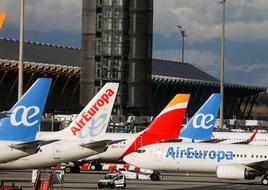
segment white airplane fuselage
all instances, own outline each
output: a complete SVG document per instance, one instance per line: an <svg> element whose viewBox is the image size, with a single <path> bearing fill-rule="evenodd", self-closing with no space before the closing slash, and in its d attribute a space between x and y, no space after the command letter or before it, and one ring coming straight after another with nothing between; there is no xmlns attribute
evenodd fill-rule
<svg viewBox="0 0 268 190"><path fill-rule="evenodd" d="M145 146L140 149L141 153L135 152L124 157L124 161L137 167L153 170L169 171L196 172L209 172L216 173L217 167L229 165L234 166L238 165L245 166L251 163L263 161L268 161L268 151L267 146L243 145L220 144L204 143L162 143Z"/></svg>
<svg viewBox="0 0 268 190"><path fill-rule="evenodd" d="M234 143L243 142L249 140L250 138L253 134L253 132L249 133L250 132L213 132L212 135L212 139L224 140L223 141L218 143L225 144L230 144ZM268 145L268 133L257 133L255 137L252 142L248 143L251 145ZM192 139L186 138L181 138L180 136L180 139L183 139L183 142L188 142L186 143L192 142ZM198 140L194 142L202 142L202 140L198 141Z"/></svg>
<svg viewBox="0 0 268 190"><path fill-rule="evenodd" d="M0 148L1 152L0 159L0 163L3 163L18 159L35 153L36 151L36 149L27 149L23 150L17 149L11 147L12 145L20 143L21 142L15 141L0 141Z"/></svg>
<svg viewBox="0 0 268 190"><path fill-rule="evenodd" d="M224 141L220 143L229 144L244 141L246 141L252 136L253 132L213 132L213 138L216 139L227 139ZM255 137L252 142L249 143L252 145L268 145L268 133L257 133Z"/></svg>
<svg viewBox="0 0 268 190"><path fill-rule="evenodd" d="M82 159L82 158L97 154L97 150L90 149L80 146L84 142L72 140L59 140L59 141L49 144L41 146L40 150L35 154L21 158L20 159L3 164L0 164L0 169L25 169L42 168L56 165L65 162Z"/></svg>

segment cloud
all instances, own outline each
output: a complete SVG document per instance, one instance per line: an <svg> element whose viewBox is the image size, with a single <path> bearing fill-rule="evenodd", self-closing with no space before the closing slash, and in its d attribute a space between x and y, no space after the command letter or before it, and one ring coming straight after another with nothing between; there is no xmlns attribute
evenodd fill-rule
<svg viewBox="0 0 268 190"><path fill-rule="evenodd" d="M66 31L71 32L80 32L81 24L81 19L82 1L74 0L43 0L39 1L33 0L26 0L25 3L25 28L28 30L47 32L58 30ZM0 0L0 11L7 12L8 15L6 24L10 27L15 28L19 28L20 1L8 0Z"/></svg>
<svg viewBox="0 0 268 190"><path fill-rule="evenodd" d="M247 85L261 86L268 87L268 79L267 75L268 71L268 65L264 63L246 64L243 62L235 62L226 57L225 62L225 82L229 83ZM185 49L185 61L189 63L211 75L219 79L220 77L220 54L213 52L205 50L193 49ZM162 50L155 50L152 57L156 58L177 61L181 59L178 55L178 49L164 49Z"/></svg>
<svg viewBox="0 0 268 190"><path fill-rule="evenodd" d="M182 25L185 29L189 37L189 43L202 42L221 37L221 21L222 7L217 1L205 0L200 0L196 1L192 0L170 0L166 1L160 0L155 0L154 19L154 31L164 35L170 35L178 32L176 25ZM237 0L235 1L227 1L226 6L226 38L235 41L245 41L252 42L256 40L268 40L267 29L268 31L268 5L267 0Z"/></svg>

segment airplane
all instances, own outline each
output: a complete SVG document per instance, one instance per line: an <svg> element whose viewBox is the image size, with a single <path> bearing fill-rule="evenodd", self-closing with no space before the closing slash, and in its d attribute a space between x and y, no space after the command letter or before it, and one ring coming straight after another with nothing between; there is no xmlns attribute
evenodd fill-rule
<svg viewBox="0 0 268 190"><path fill-rule="evenodd" d="M109 139L125 139L125 141L113 144L108 146L108 149L104 152L70 164L66 169L70 170L69 166L76 165L81 165L86 162L91 162L90 169L93 170L101 170L101 166L100 162L122 162L122 158L126 155L134 151L140 147L146 145L177 138L179 134L184 118L190 95L188 94L177 94L169 103L151 123L146 129L140 132L136 133L106 133L101 136L99 136L94 140Z"/></svg>
<svg viewBox="0 0 268 190"><path fill-rule="evenodd" d="M268 184L268 152L266 146L257 145L235 144L206 143L199 140L200 143L174 142L165 142L148 145L140 148L134 152L127 155L122 159L127 163L144 169L154 170L154 173L150 176L152 180L160 180L159 171L195 172L212 173L216 173L218 178L233 179L254 179L258 176L263 176L262 184ZM191 119L184 130L181 134L190 138L197 139L207 140L212 132L211 128L215 125L215 119L218 112L220 102L219 99L214 101L210 98ZM210 103L215 106L214 113L209 111L206 103ZM211 116L207 115L213 113Z"/></svg>
<svg viewBox="0 0 268 190"><path fill-rule="evenodd" d="M251 133L224 132L217 132L213 131L214 129L216 118L218 114L219 107L222 99L222 94L214 93L210 97L197 112L186 125L186 126L182 128L179 138L183 142L206 142L230 144L241 144L264 145L268 145L268 133L257 133L257 129L253 134Z"/></svg>
<svg viewBox="0 0 268 190"><path fill-rule="evenodd" d="M262 176L262 184L267 185L268 183L268 155L267 146L255 145L224 144L202 143L164 143L166 142L144 146L134 152L124 157L125 162L140 168L148 169L158 171L194 172L203 173L216 173L218 178L227 179L242 179L249 180L254 179L258 176ZM158 173L153 173L150 177L154 180L160 180Z"/></svg>
<svg viewBox="0 0 268 190"><path fill-rule="evenodd" d="M0 163L3 163L18 159L36 153L41 142L35 140L37 132L43 112L45 103L46 101L51 83L51 79L47 78L39 78L27 91L18 101L8 112L2 112L2 117L0 123L0 148L1 152L0 159Z"/></svg>
<svg viewBox="0 0 268 190"><path fill-rule="evenodd" d="M2 164L0 164L0 169L29 169L50 167L62 163L77 160L96 154L100 153L106 150L108 145L114 142L120 142L120 140L114 141L110 139L106 140L105 137L97 141L93 139L105 133L109 120L119 84L117 83L106 83L104 86L95 96L68 127L60 131L39 136L37 140L51 141L48 143L43 143L36 154L24 157L17 160Z"/></svg>
<svg viewBox="0 0 268 190"><path fill-rule="evenodd" d="M212 133L212 137L213 139L217 139L221 141L220 143L229 144L242 144L259 145L268 145L268 133L259 133L258 130L254 130L256 131L252 134L252 132L214 132Z"/></svg>

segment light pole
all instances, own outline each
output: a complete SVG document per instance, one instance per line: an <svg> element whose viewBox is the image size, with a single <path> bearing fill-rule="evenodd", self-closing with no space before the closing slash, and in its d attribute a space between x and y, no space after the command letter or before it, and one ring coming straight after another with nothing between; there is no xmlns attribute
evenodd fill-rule
<svg viewBox="0 0 268 190"><path fill-rule="evenodd" d="M21 0L20 15L20 35L19 52L19 56L18 73L18 99L22 96L23 92L23 55L24 37L24 0Z"/></svg>
<svg viewBox="0 0 268 190"><path fill-rule="evenodd" d="M221 128L223 127L223 123L224 109L224 65L225 47L225 6L226 0L223 0L219 3L223 5L222 14L222 29L221 46L221 73L220 88L220 92L223 96L223 97L220 108L220 123L219 123Z"/></svg>
<svg viewBox="0 0 268 190"><path fill-rule="evenodd" d="M182 41L181 56L181 63L184 63L184 38L187 37L186 33L182 26L178 25L177 24L177 28L179 28L181 36L182 36Z"/></svg>

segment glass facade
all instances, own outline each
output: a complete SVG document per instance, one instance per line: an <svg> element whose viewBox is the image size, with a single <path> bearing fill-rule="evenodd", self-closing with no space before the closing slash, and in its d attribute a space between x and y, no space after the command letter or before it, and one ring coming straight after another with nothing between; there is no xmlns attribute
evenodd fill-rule
<svg viewBox="0 0 268 190"><path fill-rule="evenodd" d="M123 64L125 64L124 51L123 53L124 44L123 25L124 17L124 13L123 0L97 0L96 32L96 36L98 36L96 39L96 55L100 61L96 63L95 72L96 80L95 84L100 87L107 81L121 82L120 88L118 92L117 101L118 105L115 105L115 112L119 114L123 114L121 108L124 103L121 99L122 86L124 78L122 73L123 69Z"/></svg>

